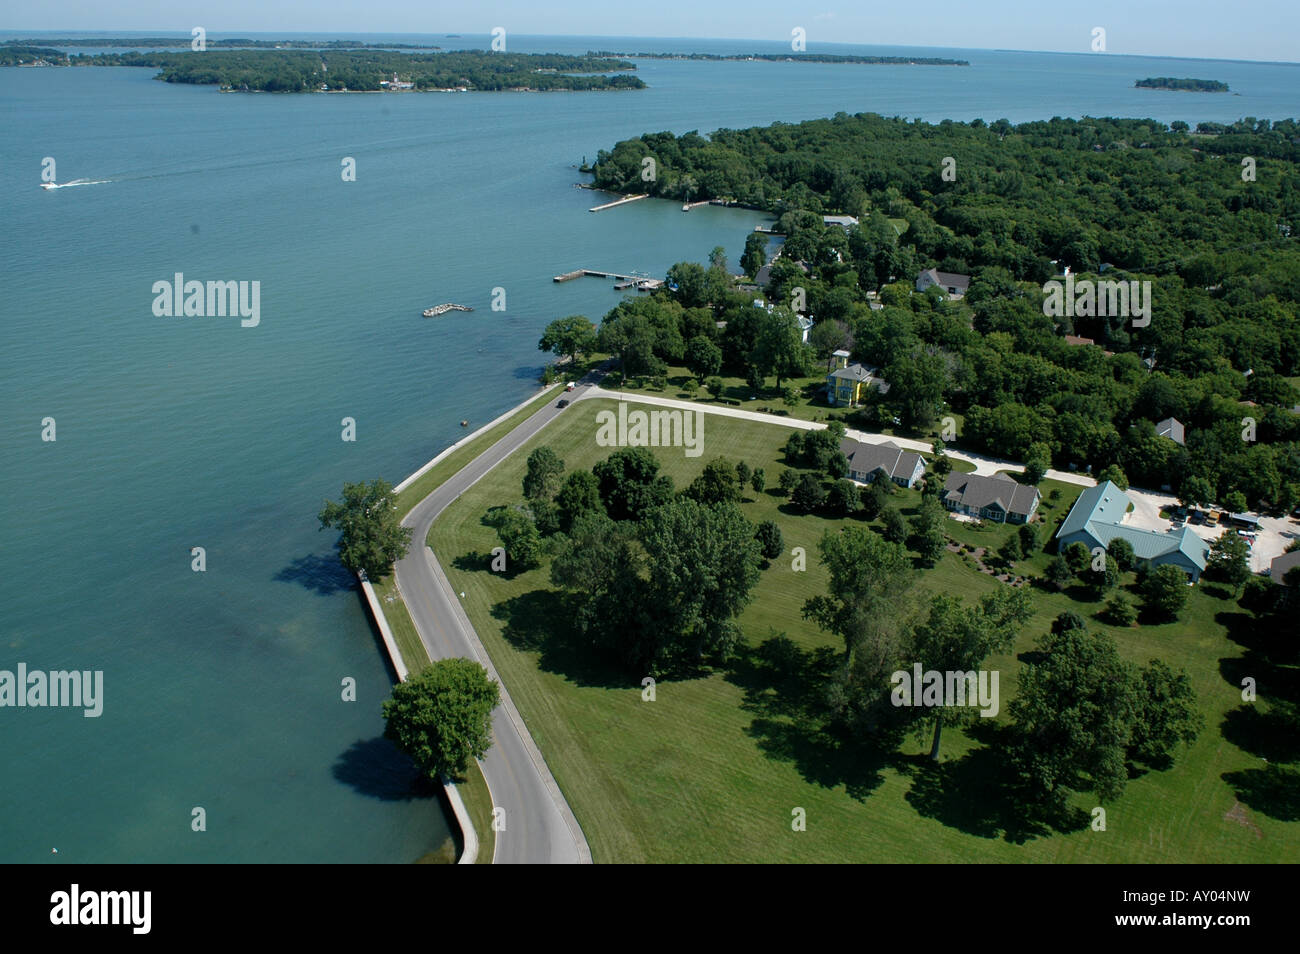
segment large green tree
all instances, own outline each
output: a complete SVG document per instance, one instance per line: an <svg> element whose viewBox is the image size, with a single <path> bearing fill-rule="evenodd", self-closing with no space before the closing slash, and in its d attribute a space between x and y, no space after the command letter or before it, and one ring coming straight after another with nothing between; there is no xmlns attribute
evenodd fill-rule
<svg viewBox="0 0 1300 954"><path fill-rule="evenodd" d="M538 349L562 356L566 356L576 365L582 355L592 352L597 344L597 327L583 315L572 315L567 317L554 320L547 325L539 342Z"/></svg>
<svg viewBox="0 0 1300 954"><path fill-rule="evenodd" d="M463 657L438 660L394 687L392 697L383 703L382 711L386 721L385 736L413 759L422 774L434 781L442 776L463 777L471 759L484 757L491 744L491 713L499 702L499 688L480 664Z"/></svg>
<svg viewBox="0 0 1300 954"><path fill-rule="evenodd" d="M1015 733L1009 756L1029 795L1060 807L1069 791L1091 791L1104 801L1114 800L1123 791L1127 778L1125 756L1138 710L1132 668L1121 660L1113 639L1104 634L1090 634L1077 616L1059 617L1051 634L1039 642L1037 657L1021 669L1017 695L1010 707Z"/></svg>
<svg viewBox="0 0 1300 954"><path fill-rule="evenodd" d="M380 478L368 483L344 483L342 503L326 501L318 517L322 529L333 528L340 530L338 549L341 562L351 572L365 571L368 576L377 579L387 574L394 563L406 554L414 531L401 525L391 485Z"/></svg>
<svg viewBox="0 0 1300 954"><path fill-rule="evenodd" d="M979 672L990 654L1010 649L1023 626L1034 613L1028 591L1022 588L1001 587L984 596L974 607L967 607L959 597L941 594L932 598L928 616L912 633L910 654L914 662L920 662L923 671L956 672ZM924 716L919 722L920 731L925 731L932 725L930 758L938 760L942 728L970 721L975 712L973 701L965 706L944 706L915 710Z"/></svg>

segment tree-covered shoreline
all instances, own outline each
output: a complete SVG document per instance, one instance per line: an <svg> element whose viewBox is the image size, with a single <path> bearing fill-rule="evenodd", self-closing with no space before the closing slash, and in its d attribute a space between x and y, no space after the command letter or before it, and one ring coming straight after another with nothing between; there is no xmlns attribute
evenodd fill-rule
<svg viewBox="0 0 1300 954"><path fill-rule="evenodd" d="M52 65L149 67L160 70L156 78L164 82L218 86L225 90L278 92L351 91L382 91L396 75L400 88L418 91L454 89L481 91L620 90L645 88L643 80L630 74L636 67L629 61L582 56L464 51L424 53L401 53L383 49L311 50L226 50L105 53L65 56L57 50L45 50L60 57L58 61L43 57ZM5 58L32 57L31 47L0 47L0 65L24 65L20 62L5 62Z"/></svg>
<svg viewBox="0 0 1300 954"><path fill-rule="evenodd" d="M807 62L831 64L970 66L969 60L932 57L911 57L868 55L852 55L790 52L777 54L736 54L645 52L634 53L602 51L589 51L588 56L673 60L793 62Z"/></svg>
<svg viewBox="0 0 1300 954"><path fill-rule="evenodd" d="M654 296L628 304L601 324L603 349L633 359L631 373L651 376L683 361L692 338L703 335L720 353L719 368L761 390L766 377L803 378L840 348L891 384L852 415L854 426L877 431L894 419L922 434L952 414L962 447L1003 458L1114 475L1148 488L1168 485L1188 502L1231 501L1272 513L1290 513L1300 502L1300 126L1294 121L1244 120L1229 126L1118 119L929 124L867 114L699 135L647 134L597 154L595 184L615 192L634 188L666 197L734 199L769 209L786 239L762 282L771 313L752 307L752 294L728 289L725 270L686 263L669 270L672 304L693 316L679 320ZM1060 314L1046 308L1047 286L1066 271L1083 287L1118 282L1150 285L1150 318L1090 310ZM954 301L937 288L916 292L918 274L929 268L970 278L965 298ZM761 234L748 241L742 266L753 279L766 261ZM793 310L813 317L809 354L800 358ZM1171 417L1186 427L1185 442L1159 435L1155 425ZM832 212L859 220L823 221Z"/></svg>
<svg viewBox="0 0 1300 954"><path fill-rule="evenodd" d="M390 43L372 44L354 40L255 40L244 38L207 38L204 43L210 48L291 49L323 50L327 49L440 50L438 46L422 44ZM0 41L0 46L33 46L143 49L152 48L189 48L193 38L187 35L174 37L87 37L71 38L43 37Z"/></svg>

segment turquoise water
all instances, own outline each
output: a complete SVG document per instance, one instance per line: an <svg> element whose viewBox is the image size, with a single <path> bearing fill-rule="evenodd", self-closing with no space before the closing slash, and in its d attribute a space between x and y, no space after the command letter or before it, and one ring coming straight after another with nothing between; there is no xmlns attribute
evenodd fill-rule
<svg viewBox="0 0 1300 954"><path fill-rule="evenodd" d="M661 274L674 260L702 260L720 243L735 262L758 214L645 200L592 216L600 195L574 188L580 160L639 131L713 129L868 110L933 119L1115 114L1189 120L1300 116L1296 66L942 50L912 52L971 59L971 69L642 61L647 90L632 93L245 96L152 82L149 71L105 68L0 70L0 190L7 226L0 238L3 512L0 667L103 669L104 715L87 720L76 710L0 709L0 861L410 861L436 847L448 834L436 802L412 789L409 771L379 737L390 678L363 608L314 517L344 481L382 476L395 483L463 433L459 420L480 425L531 394L543 357L535 343L548 320L578 311L597 319L619 299L608 283L589 278L555 286L552 275L580 267ZM237 318L155 318L152 285L178 272L195 279L260 281L261 325L244 329ZM683 49L774 52L761 44L573 38L512 38L512 50ZM1132 90L1132 80L1152 74L1224 79L1242 96ZM36 188L45 156L55 158L59 178L109 181L49 192ZM425 321L419 310L443 300L472 305L475 312ZM190 546L206 547L207 572L190 571ZM358 703L340 701L340 680L357 679ZM190 831L192 807L207 809L207 832ZM357 442L339 440L343 416L356 418ZM43 417L57 419L57 442L39 440ZM357 182L342 182L341 159L356 158ZM493 288L505 288L507 311L491 311ZM466 37L443 45L486 46L486 37Z"/></svg>

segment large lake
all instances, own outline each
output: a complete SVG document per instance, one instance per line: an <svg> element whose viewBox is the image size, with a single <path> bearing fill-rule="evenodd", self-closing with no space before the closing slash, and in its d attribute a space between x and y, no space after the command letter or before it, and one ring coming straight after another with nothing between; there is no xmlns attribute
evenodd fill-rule
<svg viewBox="0 0 1300 954"><path fill-rule="evenodd" d="M151 81L149 69L0 69L1 310L0 427L5 479L0 566L0 668L104 670L104 714L92 720L71 709L0 709L0 861L414 861L448 837L438 803L412 790L410 771L383 740L379 707L391 680L363 607L314 516L345 481L383 477L395 483L442 448L532 393L543 358L535 344L546 322L577 311L598 320L619 296L595 278L554 285L552 275L581 267L662 274L670 264L724 246L735 263L758 214L648 200L593 215L599 195L574 188L582 159L642 131L710 130L865 111L935 120L1118 115L1189 121L1300 116L1300 68L1288 64L818 45L813 50L969 58L969 68L641 60L644 92L525 94L236 95ZM155 318L152 285L180 271L187 279L260 281L260 325L244 328L238 318ZM783 52L782 44L510 37L514 51L675 50ZM1225 80L1234 95L1134 90L1132 81L1153 74ZM50 192L38 189L43 158L54 157L59 181L107 180ZM418 312L446 300L477 309L426 321ZM487 37L422 38L449 48L486 47ZM191 546L206 548L207 572L191 571ZM57 442L41 441L41 420L56 418ZM207 832L191 832L193 807L206 809ZM341 441L341 418L355 418L357 441ZM357 702L341 701L343 678L357 680ZM342 158L356 159L356 182L342 181ZM491 311L493 288L505 288L506 311Z"/></svg>

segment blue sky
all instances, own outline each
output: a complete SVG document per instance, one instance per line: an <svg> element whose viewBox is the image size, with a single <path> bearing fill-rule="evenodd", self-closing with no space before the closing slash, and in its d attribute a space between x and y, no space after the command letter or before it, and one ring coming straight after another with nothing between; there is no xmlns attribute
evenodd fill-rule
<svg viewBox="0 0 1300 954"><path fill-rule="evenodd" d="M767 0L513 0L461 3L432 0L384 0L362 3L333 0L48 0L38 3L0 0L0 30L114 30L187 33L196 24L215 34L235 32L436 33L488 34L495 25L520 34L698 37L786 40L795 26L805 29L810 53L818 42L1089 52L1094 26L1106 29L1107 52L1209 58L1297 61L1296 38L1300 31L1300 0L1094 0L1088 3L1055 3L1050 0L925 0L921 3L825 0L808 3Z"/></svg>

